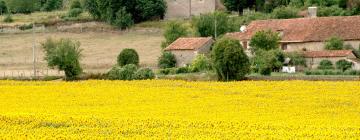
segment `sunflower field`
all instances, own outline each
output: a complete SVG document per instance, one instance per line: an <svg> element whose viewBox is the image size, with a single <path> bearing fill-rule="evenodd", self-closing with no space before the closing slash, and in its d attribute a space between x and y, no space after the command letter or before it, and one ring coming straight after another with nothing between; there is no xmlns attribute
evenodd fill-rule
<svg viewBox="0 0 360 140"><path fill-rule="evenodd" d="M266 81L220 82L193 82L162 80L144 81L97 81L66 82L57 81L51 82L34 82L0 81L0 139L360 139L360 82L335 82L291 81L272 82Z"/></svg>

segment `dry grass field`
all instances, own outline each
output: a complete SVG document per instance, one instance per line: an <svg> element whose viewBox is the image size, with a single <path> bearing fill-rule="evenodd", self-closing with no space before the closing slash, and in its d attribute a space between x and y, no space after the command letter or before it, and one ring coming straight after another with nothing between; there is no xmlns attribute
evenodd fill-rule
<svg viewBox="0 0 360 140"><path fill-rule="evenodd" d="M112 67L112 65L116 63L116 59L121 50L125 48L134 48L140 54L140 64L147 66L155 66L157 59L161 52L160 45L163 39L162 34L160 30L140 30L138 29L125 32L114 31L104 32L87 32L79 33L61 32L39 33L35 33L35 40L37 48L37 54L38 66L42 69L46 69L46 63L43 59L44 55L42 50L40 44L50 37L56 39L65 38L69 38L80 41L83 52L83 57L81 62L85 69L89 71L94 70L106 70ZM0 71L9 70L31 70L32 66L32 46L34 38L31 33L26 33L24 34L0 34Z"/></svg>

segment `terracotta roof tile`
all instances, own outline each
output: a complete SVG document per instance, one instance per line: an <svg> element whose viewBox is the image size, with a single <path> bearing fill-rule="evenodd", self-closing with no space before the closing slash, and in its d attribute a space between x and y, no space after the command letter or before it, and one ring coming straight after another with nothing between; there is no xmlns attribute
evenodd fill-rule
<svg viewBox="0 0 360 140"><path fill-rule="evenodd" d="M309 42L324 41L328 39L333 36L337 36L345 40L360 40L360 16L339 16L337 17L329 17L307 18L286 19L266 20L260 20L251 22L247 29L245 33L238 32L227 34L231 37L241 40L250 40L251 38L257 31L264 30L280 31L283 33L281 42Z"/></svg>
<svg viewBox="0 0 360 140"><path fill-rule="evenodd" d="M346 57L354 53L353 52L352 50L327 50L325 51L308 51L304 52L304 53L305 58L313 58L330 57Z"/></svg>
<svg viewBox="0 0 360 140"><path fill-rule="evenodd" d="M192 38L180 38L175 41L166 48L165 49L166 51L173 50L196 50L202 47L208 43L209 41L213 42L213 39L210 37L196 37Z"/></svg>

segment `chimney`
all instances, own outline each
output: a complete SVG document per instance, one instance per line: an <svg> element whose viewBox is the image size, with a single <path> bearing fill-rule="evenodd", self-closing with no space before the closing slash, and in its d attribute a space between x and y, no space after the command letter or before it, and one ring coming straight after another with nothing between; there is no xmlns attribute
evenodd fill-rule
<svg viewBox="0 0 360 140"><path fill-rule="evenodd" d="M308 16L311 18L316 18L317 16L317 9L319 8L315 7L309 7L308 10Z"/></svg>

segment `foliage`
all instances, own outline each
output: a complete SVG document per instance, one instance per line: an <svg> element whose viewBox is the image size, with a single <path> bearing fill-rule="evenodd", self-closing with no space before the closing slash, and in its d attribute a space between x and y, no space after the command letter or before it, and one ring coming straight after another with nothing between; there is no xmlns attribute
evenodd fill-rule
<svg viewBox="0 0 360 140"><path fill-rule="evenodd" d="M348 70L344 71L340 70L307 70L306 72L305 70L305 75L347 75L358 76L360 75L360 71L354 70Z"/></svg>
<svg viewBox="0 0 360 140"><path fill-rule="evenodd" d="M299 11L296 9L292 7L284 7L283 6L275 8L273 12L272 13L273 17L277 19L284 19L297 18L299 17L298 14Z"/></svg>
<svg viewBox="0 0 360 140"><path fill-rule="evenodd" d="M351 15L351 13L337 6L333 6L329 7L319 7L317 12L317 16L321 17L336 16L346 16Z"/></svg>
<svg viewBox="0 0 360 140"><path fill-rule="evenodd" d="M256 71L263 75L271 75L271 72L277 70L281 69L285 60L285 55L281 50L277 49L272 49L274 50L267 50L269 51L263 50L258 50L255 56L252 61L253 61L253 65L256 67Z"/></svg>
<svg viewBox="0 0 360 140"><path fill-rule="evenodd" d="M12 18L11 14L7 14L3 21L3 22L8 23L14 22L13 18Z"/></svg>
<svg viewBox="0 0 360 140"><path fill-rule="evenodd" d="M19 29L25 31L23 30L28 30L33 28L33 24L26 24L19 26Z"/></svg>
<svg viewBox="0 0 360 140"><path fill-rule="evenodd" d="M71 80L75 79L78 75L82 73L82 69L80 65L80 60L81 54L80 43L76 41L73 41L69 39L61 39L57 41L55 41L51 39L47 39L42 45L43 48L45 52L45 59L47 62L49 67L53 68L55 67L59 69L60 70L65 71L66 80Z"/></svg>
<svg viewBox="0 0 360 140"><path fill-rule="evenodd" d="M155 74L151 69L147 68L142 68L144 69L139 69L135 74L135 79L140 80L154 79L155 78Z"/></svg>
<svg viewBox="0 0 360 140"><path fill-rule="evenodd" d="M126 65L122 67L118 66L114 66L108 73L108 78L111 80L134 80L136 78L137 66L133 64L130 64Z"/></svg>
<svg viewBox="0 0 360 140"><path fill-rule="evenodd" d="M133 49L127 48L123 50L122 50L120 54L118 55L117 60L117 64L120 66L124 66L130 64L139 65L139 57L138 53Z"/></svg>
<svg viewBox="0 0 360 140"><path fill-rule="evenodd" d="M239 80L243 80L245 77L250 71L250 64L248 56L244 52L243 48L238 40L231 39L227 38L222 38L216 42L212 51L212 54L213 64L219 79L219 80L224 81Z"/></svg>
<svg viewBox="0 0 360 140"><path fill-rule="evenodd" d="M125 7L121 9L116 13L116 18L114 22L113 21L113 25L114 25L121 29L125 29L133 25L134 23L132 19L132 18L131 14L127 13Z"/></svg>
<svg viewBox="0 0 360 140"><path fill-rule="evenodd" d="M199 54L199 56L198 54L192 63L191 66L191 71L194 72L199 72L211 70L212 67L211 62L204 54Z"/></svg>
<svg viewBox="0 0 360 140"><path fill-rule="evenodd" d="M343 59L336 62L336 68L343 71L343 72L347 70L352 68L353 63Z"/></svg>
<svg viewBox="0 0 360 140"><path fill-rule="evenodd" d="M41 7L41 10L44 11L51 11L56 10L62 8L63 4L63 0L46 0L45 4Z"/></svg>
<svg viewBox="0 0 360 140"><path fill-rule="evenodd" d="M163 52L161 56L159 58L158 62L158 66L163 69L168 68L172 68L176 66L176 60L175 55L170 52Z"/></svg>
<svg viewBox="0 0 360 140"><path fill-rule="evenodd" d="M248 4L248 0L223 0L223 2L224 6L228 9L226 10L235 11L239 13L240 16L242 14L244 9L248 7L247 2Z"/></svg>
<svg viewBox="0 0 360 140"><path fill-rule="evenodd" d="M83 7L80 1L78 0L74 0L71 2L70 9L80 8L78 9L83 9Z"/></svg>
<svg viewBox="0 0 360 140"><path fill-rule="evenodd" d="M242 14L244 15L236 17L235 16L236 20L235 22L239 24L240 26L242 25L246 25L250 24L250 22L257 20L265 20L271 18L269 15L270 14L263 13L261 12L249 11L244 13Z"/></svg>
<svg viewBox="0 0 360 140"><path fill-rule="evenodd" d="M198 35L202 37L207 37L211 36L215 38L225 34L225 33L233 31L238 30L239 26L238 28L234 28L234 22L231 22L231 20L227 14L223 12L213 12L215 13L201 15L197 17L193 18L193 25ZM215 29L216 27L216 31Z"/></svg>
<svg viewBox="0 0 360 140"><path fill-rule="evenodd" d="M140 13L140 20L142 21L146 21L151 19L158 18L159 19L164 17L167 7L166 2L163 1L165 0L137 0L136 8L135 8L138 13Z"/></svg>
<svg viewBox="0 0 360 140"><path fill-rule="evenodd" d="M327 70L334 69L333 64L330 60L322 60L319 65L318 68L318 69L323 70Z"/></svg>
<svg viewBox="0 0 360 140"><path fill-rule="evenodd" d="M77 17L83 12L82 9L78 8L73 8L75 9L70 9L67 16L70 17Z"/></svg>
<svg viewBox="0 0 360 140"><path fill-rule="evenodd" d="M255 33L256 34L252 36L249 46L250 44L253 53L254 53L259 50L268 50L277 49L279 46L279 42L281 39L279 36L279 34L270 30L262 30L264 31L259 31Z"/></svg>
<svg viewBox="0 0 360 140"><path fill-rule="evenodd" d="M5 14L8 12L8 9L6 4L4 0L3 2L2 0L0 2L0 15Z"/></svg>
<svg viewBox="0 0 360 140"><path fill-rule="evenodd" d="M326 40L325 49L328 50L343 50L344 48L344 42L341 38L337 37L331 37L330 39Z"/></svg>
<svg viewBox="0 0 360 140"><path fill-rule="evenodd" d="M41 4L39 0L8 0L7 3L8 8L11 13L29 13L40 10L41 6Z"/></svg>
<svg viewBox="0 0 360 140"><path fill-rule="evenodd" d="M294 66L306 66L306 60L303 54L298 52L290 52L292 53L287 53L286 54L285 53L286 57L290 58L290 60L289 65Z"/></svg>
<svg viewBox="0 0 360 140"><path fill-rule="evenodd" d="M188 31L187 27L186 27L179 22L175 21L172 21L167 24L165 29L164 36L166 41L162 43L162 49L166 48L169 45L179 38L187 36L188 32L187 29Z"/></svg>
<svg viewBox="0 0 360 140"><path fill-rule="evenodd" d="M87 11L96 19L102 20L112 24L117 23L125 23L123 22L130 23L129 18L131 15L131 20L135 23L137 23L148 20L160 17L160 18L164 16L166 8L165 0L85 0L84 6ZM126 20L119 16L123 16L126 15ZM120 17L122 22L114 22L115 20L119 21ZM125 24L130 25L132 24Z"/></svg>

